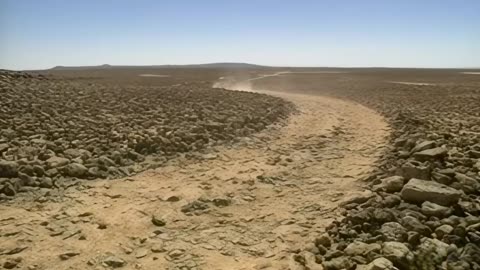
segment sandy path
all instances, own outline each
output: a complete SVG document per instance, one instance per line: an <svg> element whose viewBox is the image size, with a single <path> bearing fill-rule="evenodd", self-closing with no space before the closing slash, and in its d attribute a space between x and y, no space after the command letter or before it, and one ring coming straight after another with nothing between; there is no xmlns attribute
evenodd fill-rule
<svg viewBox="0 0 480 270"><path fill-rule="evenodd" d="M16 202L0 205L0 257L2 263L7 258L22 257L20 268L30 269L104 269L106 259L112 254L127 269L289 269L291 253L324 230L325 226L338 215L337 207L340 200L361 191L360 183L355 180L367 173L382 151L388 134L388 127L383 118L368 108L353 103L325 97L274 93L294 102L301 112L291 117L285 126L273 127L249 139L245 139L231 147L218 147L200 161L186 160L174 160L167 166L148 171L131 178L109 181L105 180L82 183L65 191L64 196L33 202ZM156 226L151 222L154 214L166 222L166 226ZM68 258L63 260L58 256L69 252ZM9 251L15 255L4 255Z"/></svg>

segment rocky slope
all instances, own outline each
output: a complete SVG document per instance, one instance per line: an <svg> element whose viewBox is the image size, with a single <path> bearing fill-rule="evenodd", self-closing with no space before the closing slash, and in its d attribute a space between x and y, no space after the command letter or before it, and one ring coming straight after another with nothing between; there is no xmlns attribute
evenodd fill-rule
<svg viewBox="0 0 480 270"><path fill-rule="evenodd" d="M11 71L0 71L0 190L0 199L5 199L14 195L18 192L35 190L39 187L46 188L65 186L75 179L115 178L129 175L159 164L179 155L191 155L209 146L221 144L264 129L268 125L287 117L292 108L290 104L279 98L253 93L213 89L206 83L188 83L163 87L117 86L96 84L83 81L65 80Z"/></svg>

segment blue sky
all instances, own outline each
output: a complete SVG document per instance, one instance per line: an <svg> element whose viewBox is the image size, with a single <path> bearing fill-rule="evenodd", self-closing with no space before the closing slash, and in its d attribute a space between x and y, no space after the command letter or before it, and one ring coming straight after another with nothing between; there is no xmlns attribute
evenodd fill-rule
<svg viewBox="0 0 480 270"><path fill-rule="evenodd" d="M98 65L102 64L127 65L183 64L217 62L245 62L268 65L285 66L346 66L427 67L480 67L480 1L476 0L323 0L312 1L252 0L190 0L155 1L151 0L41 0L0 0L0 68L15 69L41 69L61 65Z"/></svg>

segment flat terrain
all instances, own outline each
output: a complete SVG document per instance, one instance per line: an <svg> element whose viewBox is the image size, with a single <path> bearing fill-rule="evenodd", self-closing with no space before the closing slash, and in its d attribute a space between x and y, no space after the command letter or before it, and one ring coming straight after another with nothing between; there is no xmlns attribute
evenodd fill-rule
<svg viewBox="0 0 480 270"><path fill-rule="evenodd" d="M320 231L336 216L338 201L360 190L354 180L369 173L370 166L381 153L388 131L385 121L372 111L364 107L335 99L285 94L281 96L288 99L298 106L300 113L292 117L286 126L269 130L228 148L218 147L208 160L197 162L176 160L164 167L143 173L130 178L113 181L98 181L78 190L74 189L66 193L60 201L42 203L40 210L37 203L22 205L20 213L17 205L1 209L5 216L14 218L4 222L3 229L21 232L10 239L12 247L19 245L19 239L31 241L33 245L21 254L39 266L55 264L65 268L83 269L89 260L96 264L101 263L110 253L130 265L145 269L153 269L160 266L175 269L185 265L196 266L200 269L251 269L256 265L275 265L276 269L287 268L290 253ZM68 252L79 254L63 263L58 256ZM166 226L156 227L151 221L153 215L166 222ZM105 229L98 229L99 224L106 225Z"/></svg>
<svg viewBox="0 0 480 270"><path fill-rule="evenodd" d="M333 69L235 69L227 71L219 69L175 69L116 70L54 70L44 73L49 80L99 84L107 88L115 86L170 87L174 91L179 83L208 84L229 89L259 92L280 98L295 106L288 117L278 117L264 123L262 127L198 149L192 149L164 160L155 168L113 180L76 181L66 174L69 185L56 189L37 187L9 198L0 205L0 228L2 264L24 269L74 269L98 269L122 267L128 269L353 269L379 269L371 264L393 263L402 269L432 269L446 263L447 254L458 254L449 263L465 262L472 270L476 264L478 216L479 171L480 115L480 75L461 73L476 71L456 70ZM408 193L410 178L420 178L420 184L435 182L453 189L454 199L442 208L435 199L429 200L425 194L419 198ZM241 102L257 106L260 115L271 107L282 106L277 99L259 95L250 97L268 101L261 105L247 102L250 93L230 91L247 97ZM425 255L424 249L427 244L436 248L439 258ZM385 222L398 229L401 236L390 237ZM383 180L393 175L400 177L395 188L386 185L392 182ZM463 226L466 232L459 236L454 231ZM156 154L143 152L146 159ZM139 76L143 74L158 74L166 76ZM417 153L437 148L437 152ZM224 94L234 102L239 100Z"/></svg>

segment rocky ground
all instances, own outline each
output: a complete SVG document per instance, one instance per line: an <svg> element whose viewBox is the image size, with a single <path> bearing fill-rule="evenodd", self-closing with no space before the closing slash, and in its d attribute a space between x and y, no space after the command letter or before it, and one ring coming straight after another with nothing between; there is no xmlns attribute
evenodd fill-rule
<svg viewBox="0 0 480 270"><path fill-rule="evenodd" d="M383 118L367 107L337 99L306 95L283 94L279 97L293 102L298 110L282 125L271 125L262 131L241 139L235 143L206 149L202 159L179 157L167 161L163 166L132 176L115 180L80 181L63 189L51 189L39 188L39 193L32 196L19 196L0 205L2 216L0 223L0 248L3 267L22 269L68 269L103 269L108 268L145 269L289 269L296 266L291 254L301 249L304 244L317 235L339 214L338 204L362 192L355 179L369 175L373 164L383 153L389 129Z"/></svg>
<svg viewBox="0 0 480 270"><path fill-rule="evenodd" d="M55 269L276 269L313 270L328 269L480 269L480 196L480 82L472 77L463 77L452 71L404 71L343 71L337 74L278 74L274 76L257 75L237 85L216 84L234 89L254 90L265 89L307 93L309 95L261 91L271 96L282 120L291 107L278 98L293 102L298 110L282 125L270 125L243 138L231 140L232 144L204 145L203 154L176 155L161 161L161 167L116 180L77 181L57 189L38 187L24 189L30 196L18 196L0 205L0 257L3 268L11 269ZM173 96L177 93L170 88L195 87L200 92L203 88L197 83L160 88ZM28 133L21 141L7 144L16 149L32 145ZM54 85L63 81L38 77L21 79ZM135 149L137 140L125 147L147 159L153 154ZM130 129L141 132L149 129L139 125L157 114L151 113L136 124ZM59 169L57 178L69 183L73 177ZM230 92L246 96L241 102L252 102L253 93ZM114 118L130 107L125 105L116 113L99 119ZM148 102L158 87L147 88L150 92L141 102ZM68 85L88 85L89 80L69 81ZM121 86L122 93L132 91L139 86ZM102 120L105 125L118 127L120 118L112 122ZM133 168L150 164L131 159ZM26 123L31 114L10 123ZM111 99L119 99L116 91L107 95ZM225 98L237 99L219 88ZM22 178L9 176L3 183ZM123 159L129 159L128 152L121 152ZM9 155L5 160L23 160ZM98 152L85 149L100 159ZM422 84L411 83L417 76ZM128 132L123 142L130 142ZM81 160L69 158L70 164ZM58 157L65 157L63 153L54 153ZM118 171L125 166L114 165ZM256 107L248 112L257 114ZM234 112L242 116L241 108ZM137 94L124 94L131 98ZM71 95L78 93L72 88Z"/></svg>
<svg viewBox="0 0 480 270"><path fill-rule="evenodd" d="M295 259L307 269L316 269L320 264L327 269L480 269L480 84L436 83L418 85L378 81L368 86L362 84L346 86L341 84L335 88L316 92L357 101L382 113L389 121L392 128L391 147L380 163L377 171L365 180L368 185L365 193L344 203L345 217L334 222L301 254Z"/></svg>
<svg viewBox="0 0 480 270"><path fill-rule="evenodd" d="M135 86L116 86L91 83L80 80L65 80L20 72L0 71L0 200L8 199L20 192L32 193L42 188L62 188L74 184L75 179L117 178L128 176L148 168L152 168L180 155L189 155L203 149L263 130L267 126L287 117L292 108L290 104L272 96L243 92L235 92L219 89L212 89L209 83L187 83L161 87Z"/></svg>

